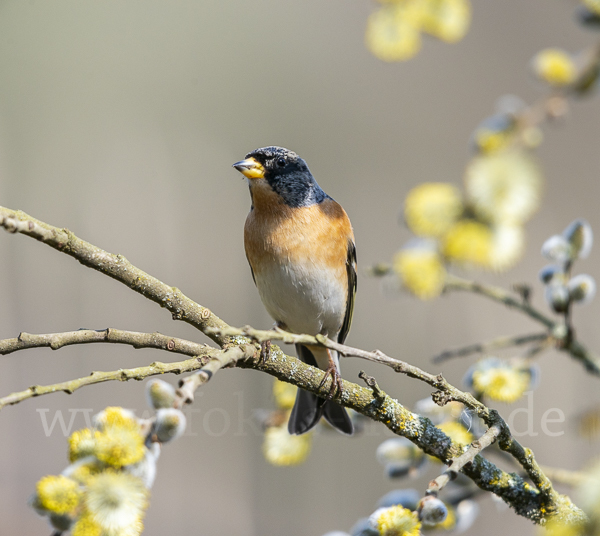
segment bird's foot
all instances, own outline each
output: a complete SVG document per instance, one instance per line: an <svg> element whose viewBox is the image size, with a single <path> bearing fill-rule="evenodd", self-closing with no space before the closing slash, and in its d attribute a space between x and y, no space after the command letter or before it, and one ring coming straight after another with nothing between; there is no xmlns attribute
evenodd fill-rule
<svg viewBox="0 0 600 536"><path fill-rule="evenodd" d="M271 342L272 341L268 340L266 341L262 341L261 344L261 348L259 356L258 364L261 365L266 365L266 361L270 358L271 348Z"/></svg>
<svg viewBox="0 0 600 536"><path fill-rule="evenodd" d="M340 395L343 391L342 383L342 379L335 364L336 363L331 363L325 371L325 375L323 379L319 384L319 388L323 387L329 377L331 377L331 385L326 400L332 400L336 392Z"/></svg>

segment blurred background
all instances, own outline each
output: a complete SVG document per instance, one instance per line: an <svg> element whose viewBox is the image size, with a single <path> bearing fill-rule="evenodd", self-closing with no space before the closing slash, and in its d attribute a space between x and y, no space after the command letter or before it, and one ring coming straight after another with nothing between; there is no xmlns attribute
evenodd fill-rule
<svg viewBox="0 0 600 536"><path fill-rule="evenodd" d="M231 165L255 148L273 144L288 147L305 158L323 189L343 205L354 224L360 268L388 259L411 235L398 221L404 195L422 181L462 182L470 134L503 94L512 93L532 103L544 90L529 74L528 61L541 47L560 46L575 52L596 38L573 21L575 2L538 0L474 3L472 26L464 40L454 46L427 39L420 54L408 63L386 64L373 57L364 46L365 23L375 5L365 0L199 2L191 0L0 1L0 6L0 203L71 231L109 252L124 254L132 263L203 304L232 325L272 326L253 284L243 250L242 228L250 203L246 184ZM251 370L228 370L203 387L188 415L190 425L184 438L163 448L143 534L321 535L332 530L349 530L358 518L371 514L379 497L393 488L408 486L423 490L438 468L414 482L387 480L374 455L377 445L391 434L380 425L368 426L365 434L348 439L333 433L319 433L308 461L299 467L279 468L268 465L261 453L262 436L252 416L257 409L272 407L271 378ZM204 342L204 336L125 287L24 236L0 233L0 338L16 337L19 332L44 333L82 328L155 331ZM476 296L453 293L428 302L388 291L361 270L353 327L347 343L366 349L378 348L458 383L474 356L435 366L429 358L442 350L499 336L539 330L529 319ZM46 428L59 413L73 430L85 426L84 416L115 404L147 412L142 382L94 385L68 396L63 393L29 400L0 411L0 534L50 534L50 527L26 505L39 477L60 472L66 464L67 441L58 421L51 432ZM541 209L527 226L527 253L517 267L501 276L483 272L472 276L494 284L532 283L534 303L547 311L536 275L545 262L539 253L542 242L580 216L600 231L599 99L588 98L575 103L566 119L551 125L538 152L547 178ZM543 464L579 470L598 450L598 444L577 438L573 423L579 411L600 401L599 383L566 355L550 352L541 359L541 384L533 395L534 435L519 438ZM102 345L16 352L0 360L0 394L88 375L92 371L134 367L169 358L160 352ZM361 368L375 376L384 390L407 406L430 394L431 388L369 363L348 359L341 364L344 378L355 382ZM480 501L482 512L469 534L535 533L531 522L498 508L488 499ZM600 351L599 300L575 311L575 326L583 342ZM565 434L550 438L540 430L541 415L550 407L562 409L567 421L552 426ZM577 269L598 276L598 248ZM505 417L527 401L496 406ZM514 419L522 431L528 424Z"/></svg>

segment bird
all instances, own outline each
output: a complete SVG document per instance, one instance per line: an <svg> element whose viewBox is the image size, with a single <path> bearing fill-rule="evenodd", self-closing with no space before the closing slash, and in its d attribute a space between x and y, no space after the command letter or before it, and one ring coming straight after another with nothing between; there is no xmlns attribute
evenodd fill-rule
<svg viewBox="0 0 600 536"><path fill-rule="evenodd" d="M244 245L252 276L264 306L279 328L296 334L323 335L344 344L352 322L357 281L356 250L353 231L349 218L342 206L321 189L304 160L295 153L282 147L270 146L257 149L247 154L244 160L232 165L246 177L250 189L251 207L244 226ZM336 390L341 394L342 388L338 353L323 346L296 344L296 351L301 361L326 371L321 386L331 377L331 386L328 396L324 399L302 389L298 390L288 424L290 434L302 434L312 429L324 417L334 428L349 436L355 431L347 411L333 400Z"/></svg>

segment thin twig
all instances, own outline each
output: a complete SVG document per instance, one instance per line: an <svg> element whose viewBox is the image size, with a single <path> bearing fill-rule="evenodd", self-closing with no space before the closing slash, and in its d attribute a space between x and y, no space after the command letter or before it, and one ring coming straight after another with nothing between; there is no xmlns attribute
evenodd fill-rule
<svg viewBox="0 0 600 536"><path fill-rule="evenodd" d="M556 322L533 307L502 288L485 285L457 277L453 275L447 275L445 290L459 290L472 292L481 295L519 311L548 328L550 334L556 341L556 348L568 353L583 364L587 371L600 377L600 357L586 348L573 337L573 332L566 330L563 322Z"/></svg>
<svg viewBox="0 0 600 536"><path fill-rule="evenodd" d="M586 473L578 471L573 471L561 468L557 468L545 466L541 466L543 470L552 481L572 487L576 487L582 484L582 483L587 477Z"/></svg>
<svg viewBox="0 0 600 536"><path fill-rule="evenodd" d="M193 403L194 398L194 394L197 388L209 381L213 375L221 369L235 365L239 360L251 358L255 355L256 350L253 346L247 345L240 345L216 353L209 357L209 361L197 372L180 381L177 395L181 402L181 405Z"/></svg>
<svg viewBox="0 0 600 536"><path fill-rule="evenodd" d="M512 308L516 309L550 329L554 327L555 321L542 313L524 301L519 297L501 288L491 286L468 280L452 275L448 275L446 281L445 290L459 290L472 292L486 297Z"/></svg>
<svg viewBox="0 0 600 536"><path fill-rule="evenodd" d="M379 401L385 400L386 393L381 390L374 377L367 375L362 369L357 376L364 381L368 387L372 389L374 398Z"/></svg>
<svg viewBox="0 0 600 536"><path fill-rule="evenodd" d="M488 353L496 350L518 346L526 345L532 342L545 341L549 336L547 332L509 337L500 337L487 342L473 344L459 348L445 351L432 358L433 363L439 363L455 357L461 357L470 355L476 353Z"/></svg>
<svg viewBox="0 0 600 536"><path fill-rule="evenodd" d="M426 491L426 495L437 495L439 491L445 487L449 482L455 479L458 474L467 464L471 464L480 452L496 441L502 430L500 426L494 425L487 430L480 438L472 442L470 446L464 453L450 461L447 470L439 476L430 482Z"/></svg>
<svg viewBox="0 0 600 536"><path fill-rule="evenodd" d="M155 333L144 333L120 330L113 328L109 328L102 330L95 330L83 329L68 332L44 334L31 334L23 332L16 338L0 340L0 354L6 355L19 350L33 348L48 347L54 350L70 345L96 343L109 343L130 345L137 349L144 348L151 348L165 350L190 356L200 356L214 350L209 346L178 338Z"/></svg>
<svg viewBox="0 0 600 536"><path fill-rule="evenodd" d="M13 405L30 398L57 392L63 392L70 394L83 387L109 381L123 381L136 380L140 381L148 377L169 373L180 374L197 370L201 368L208 361L209 355L198 358L192 358L181 362L165 363L156 361L147 366L128 369L122 369L108 372L94 371L90 375L80 378L46 386L34 385L23 391L12 393L0 399L0 410L7 405ZM211 350L215 353L220 350Z"/></svg>

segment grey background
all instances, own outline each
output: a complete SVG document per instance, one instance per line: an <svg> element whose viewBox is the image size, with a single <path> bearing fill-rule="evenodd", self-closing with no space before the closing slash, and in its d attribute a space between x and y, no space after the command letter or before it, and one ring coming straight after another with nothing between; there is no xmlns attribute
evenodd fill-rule
<svg viewBox="0 0 600 536"><path fill-rule="evenodd" d="M579 29L571 17L575 2L545 0L474 2L472 28L463 42L451 46L427 39L420 55L409 63L386 65L373 58L363 46L364 23L374 4L339 0L202 2L189 0L17 1L0 1L0 203L65 228L109 251L125 255L134 264L196 299L233 325L271 326L250 278L243 251L242 228L250 204L246 186L230 165L258 146L285 145L306 158L322 187L345 207L354 225L361 268L388 258L411 235L396 223L407 190L422 181L460 181L468 158L467 141L475 125L492 111L496 98L512 92L531 102L544 90L528 75L528 61L540 49L554 44L574 51L593 42L595 34ZM321 535L333 529L348 530L357 518L371 513L379 496L400 484L424 490L434 471L415 482L387 482L374 458L375 447L389 434L380 425L353 439L321 433L306 464L295 468L272 468L261 458L261 438L251 419L254 409L271 407L271 379L255 372L234 370L217 375L198 395L187 436L164 449L147 517L145 534ZM20 330L35 333L105 327L161 332L202 341L203 336L119 284L26 237L0 233L0 338L16 337ZM443 349L503 335L537 330L529 320L475 296L451 295L429 303L383 292L379 283L361 274L354 323L348 342L361 348L379 348L438 373L428 358ZM0 535L49 534L49 528L25 504L39 477L60 472L66 464L66 442L58 424L47 437L40 418L62 412L68 424L73 409L98 411L110 404L146 411L142 383L92 385L69 397L61 393L24 402L0 412ZM560 230L575 217L586 217L599 232L598 194L600 109L597 98L574 104L567 121L549 127L539 152L547 177L543 207L527 228L528 252L521 264L504 276L476 274L479 279L499 284L523 281L534 283L536 304L544 307L536 275L543 262L538 252L545 237ZM574 414L599 400L598 383L567 357L553 352L542 356L542 383L534 395L534 436L521 438L545 464L579 469L599 448L573 436ZM168 356L155 352L97 345L15 353L0 360L0 394L83 376L91 371L143 365ZM362 367L376 376L384 389L409 406L432 389L366 362L344 361L343 376L353 380ZM487 501L471 534L534 533L531 523ZM598 301L574 312L579 335L593 348L599 349ZM566 422L552 427L565 435L547 438L540 429L541 416L551 406L565 411ZM472 357L442 367L448 379L458 384ZM598 247L578 269L598 276ZM85 426L82 410L74 416L74 428ZM497 405L504 416L519 406ZM516 418L517 429L528 424Z"/></svg>

